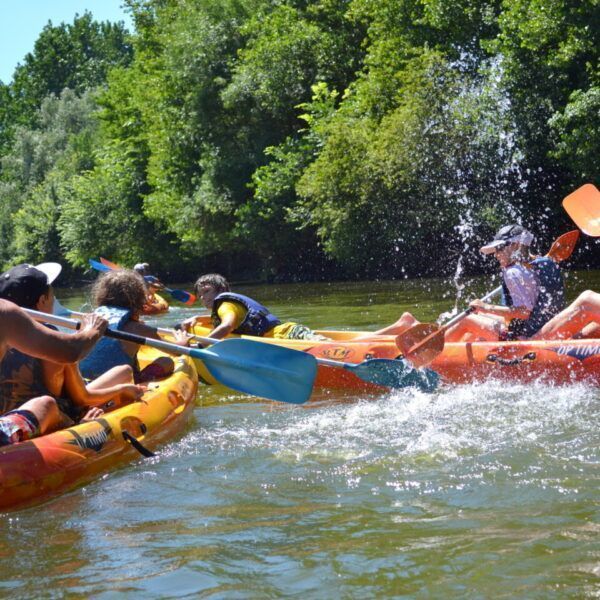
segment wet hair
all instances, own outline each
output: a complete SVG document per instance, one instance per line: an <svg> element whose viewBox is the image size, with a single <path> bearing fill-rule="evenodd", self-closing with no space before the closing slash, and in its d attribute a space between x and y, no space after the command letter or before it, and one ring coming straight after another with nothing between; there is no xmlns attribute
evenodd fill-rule
<svg viewBox="0 0 600 600"><path fill-rule="evenodd" d="M198 296L201 287L208 285L212 286L218 294L230 291L230 287L228 282L222 275L218 274L206 274L199 277L196 282L194 286L195 291Z"/></svg>
<svg viewBox="0 0 600 600"><path fill-rule="evenodd" d="M146 301L146 290L144 280L142 276L132 270L124 269L117 270L104 273L97 279L92 288L92 302L96 307L103 305L120 307L140 312Z"/></svg>

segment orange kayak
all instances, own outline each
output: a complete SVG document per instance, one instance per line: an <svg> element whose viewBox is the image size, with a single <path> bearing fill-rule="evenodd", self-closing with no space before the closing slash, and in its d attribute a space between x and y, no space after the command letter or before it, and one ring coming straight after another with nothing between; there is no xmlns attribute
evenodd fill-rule
<svg viewBox="0 0 600 600"><path fill-rule="evenodd" d="M169 305L167 301L160 295L156 293L152 295L152 299L150 300L144 305L142 313L146 315L150 315L161 314L169 311Z"/></svg>
<svg viewBox="0 0 600 600"><path fill-rule="evenodd" d="M180 432L191 416L197 388L197 375L190 359L177 356L175 371L171 376L163 380L150 383L143 402L136 402L105 414L100 418L24 442L0 448L0 511L16 509L37 504L68 491L94 479L107 470L139 458L140 454L125 438L130 435L148 449L154 449ZM138 356L142 365L156 358L158 351L143 347Z"/></svg>
<svg viewBox="0 0 600 600"><path fill-rule="evenodd" d="M577 382L588 382L594 385L600 385L600 339L558 340L456 343L447 343L443 351L430 365L447 383L465 383L495 379L524 382L539 380L561 385ZM356 337L370 332L320 330L316 332L332 339L326 342L264 338L243 337L305 351L317 357L356 363L372 358L398 358L400 353L395 342L395 336L378 336L368 341L355 341ZM327 388L343 388L359 391L383 391L387 389L365 382L346 370L319 365L315 385ZM210 330L210 321L207 316L195 326L194 331L197 335L206 336ZM200 377L208 383L214 383L201 364L196 363Z"/></svg>
<svg viewBox="0 0 600 600"><path fill-rule="evenodd" d="M399 352L392 336L382 336L374 341L364 342L341 341L322 342L309 340L295 340L233 335L229 337L238 337L282 346L307 352L318 358L322 358L351 363L358 363L371 358L398 358ZM346 389L363 392L385 392L388 388L364 381L348 370L330 367L319 364L314 385L321 388ZM193 331L196 335L205 336L211 331L210 317L204 317L195 325ZM194 360L200 380L208 384L217 383L204 366L200 360Z"/></svg>

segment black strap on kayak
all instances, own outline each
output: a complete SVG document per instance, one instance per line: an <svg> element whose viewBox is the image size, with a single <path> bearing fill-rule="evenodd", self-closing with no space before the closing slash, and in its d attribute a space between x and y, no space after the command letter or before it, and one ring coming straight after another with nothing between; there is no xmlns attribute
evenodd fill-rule
<svg viewBox="0 0 600 600"><path fill-rule="evenodd" d="M142 455L146 458L153 457L157 455L151 451L143 445L132 435L126 431L122 431L122 435L125 441L126 441Z"/></svg>
<svg viewBox="0 0 600 600"><path fill-rule="evenodd" d="M495 354L489 354L486 358L486 362L490 363L494 363L501 366L517 366L526 363L532 362L536 360L536 352L528 352L522 357L517 357L509 359L501 357Z"/></svg>

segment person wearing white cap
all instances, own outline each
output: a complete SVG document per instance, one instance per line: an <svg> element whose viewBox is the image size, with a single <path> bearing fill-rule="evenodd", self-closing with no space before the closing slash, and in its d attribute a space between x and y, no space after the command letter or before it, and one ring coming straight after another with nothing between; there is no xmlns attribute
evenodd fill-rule
<svg viewBox="0 0 600 600"><path fill-rule="evenodd" d="M470 306L475 312L446 331L446 341L457 341L526 339L533 336L554 316L564 308L564 285L558 265L548 257L532 258L529 254L529 248L533 241L533 235L519 224L513 224L502 227L491 241L479 250L486 255L492 255L497 259L502 271L503 305L496 305L477 300L471 301Z"/></svg>
<svg viewBox="0 0 600 600"><path fill-rule="evenodd" d="M54 355L48 356L30 355L28 349L17 347L8 350L0 362L0 415L0 445L42 434L80 419L86 408L93 407L84 415L86 419L95 418L103 412L97 407L112 399L117 398L131 401L140 397L142 389L132 384L132 369L125 367L87 385L81 376L76 361L61 365ZM21 264L0 275L0 298L13 302L21 307L52 313L54 302L54 295L51 285L61 271L61 265L57 263L43 263L36 266Z"/></svg>
<svg viewBox="0 0 600 600"><path fill-rule="evenodd" d="M30 265L20 265L0 275L0 290L12 299L6 300L0 297L0 373L4 372L7 354L14 350L18 350L31 356L62 364L74 363L84 357L102 336L107 326L107 321L95 315L87 316L83 321L83 325L78 332L71 334L61 333L48 328L35 321L14 302L20 282L25 282L25 297L35 288L43 294L49 294L50 284L60 272L60 266L56 263L44 263L37 269ZM16 409L0 416L0 446L23 441L49 431L58 426L60 415L56 401L46 393L41 384L37 390L34 386L42 380L38 372L31 372L29 381L32 394ZM0 391L0 413L7 409ZM9 389L11 385L19 386L19 381L7 382ZM21 365L22 369L20 374L26 375L26 365Z"/></svg>
<svg viewBox="0 0 600 600"><path fill-rule="evenodd" d="M133 268L133 270L139 273L140 275L145 276L150 274L149 271L149 263L137 263Z"/></svg>
<svg viewBox="0 0 600 600"><path fill-rule="evenodd" d="M165 288L158 278L150 274L150 265L147 263L137 263L132 269L143 277L147 292L146 296L146 300L142 313L149 315L165 312L169 310L169 305L162 296L159 296L157 292Z"/></svg>

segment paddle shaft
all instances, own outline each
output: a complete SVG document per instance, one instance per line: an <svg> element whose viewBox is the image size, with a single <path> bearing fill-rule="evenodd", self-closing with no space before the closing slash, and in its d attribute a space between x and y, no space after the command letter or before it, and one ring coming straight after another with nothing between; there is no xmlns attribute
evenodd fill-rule
<svg viewBox="0 0 600 600"><path fill-rule="evenodd" d="M127 332L118 330L107 329L104 333L105 336L142 345L148 345L172 353L191 355L197 349L194 349L152 338L148 338ZM76 330L80 328L81 323L75 320L29 309L23 309L36 320ZM73 313L71 313L77 316L83 316L83 313Z"/></svg>
<svg viewBox="0 0 600 600"><path fill-rule="evenodd" d="M269 347L257 352L257 342L246 340L227 340L215 345L210 350L185 347L152 338L148 338L130 333L108 329L104 335L113 338L159 349L172 354L186 355L202 361L211 376L224 385L241 392L273 400L298 404L306 402L311 394L317 367L313 356L290 349L279 347ZM36 311L26 311L35 319L43 322L52 323L76 329L80 324L76 321Z"/></svg>
<svg viewBox="0 0 600 600"><path fill-rule="evenodd" d="M79 329L80 325L79 321L53 315L47 315L46 313L30 310L29 312L38 320L42 320L42 317L48 317L46 321L53 324L64 326L68 328ZM113 332L119 335L110 335L111 330L107 330L106 336L118 338L128 341L145 344L148 338L121 331ZM209 344L214 344L220 342L217 339L193 335L194 338ZM84 317L85 313L70 310L65 308L57 302L61 310L69 311L71 315L79 319ZM168 329L159 327L155 330L163 334L172 335L172 331ZM184 347L151 338L152 342L164 343L168 346L175 346L178 348L186 348ZM121 336L129 336L129 340L128 338Z"/></svg>
<svg viewBox="0 0 600 600"><path fill-rule="evenodd" d="M453 325L474 312L475 308L469 307L462 312L455 316L443 325L440 329L442 331L446 330ZM502 286L498 286L498 287L489 293L480 300L483 302L487 302L489 301L498 294L502 292Z"/></svg>
<svg viewBox="0 0 600 600"><path fill-rule="evenodd" d="M38 320L44 320L49 323L74 329L80 329L80 322L70 319L36 311L31 310L27 311ZM105 334L109 337L113 337L127 341L145 344L148 338L120 331L118 332L108 329ZM334 367L343 367L353 363L348 363L315 357L317 361L322 364ZM219 342L220 340L203 336L193 335L193 338L208 344L214 344ZM171 348L172 344L158 340L152 339L152 343L165 344L164 349ZM157 332L165 334L172 334L171 330L164 328L157 328ZM84 317L84 313L71 311L72 315L78 318ZM177 348L185 350L186 348L178 345Z"/></svg>
<svg viewBox="0 0 600 600"><path fill-rule="evenodd" d="M428 377L425 375L419 379L406 373L404 365L399 361L388 359L371 359L358 363L348 363L313 357L318 363L335 368L342 368L351 372L357 377L365 381L391 388L401 388L406 387L407 377L411 378L409 385L422 385L421 379L430 383ZM60 310L62 314L69 314L81 319L85 314L67 309L55 299L55 309ZM212 345L222 342L220 340L194 335L193 338ZM263 347L276 348L281 347L259 341L250 341L251 345L262 343ZM171 330L163 328L156 328L160 334L172 334ZM71 321L67 320L66 324L71 327Z"/></svg>
<svg viewBox="0 0 600 600"><path fill-rule="evenodd" d="M349 363L322 358L318 357L315 357L316 361L320 364L328 366L340 368L344 368L353 367L356 363ZM213 344L219 342L220 340L214 338L199 336L193 333L193 338L207 344ZM165 334L173 334L170 330L163 328L157 328L157 332ZM260 343L260 339L256 341Z"/></svg>

